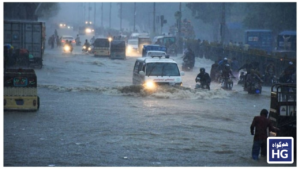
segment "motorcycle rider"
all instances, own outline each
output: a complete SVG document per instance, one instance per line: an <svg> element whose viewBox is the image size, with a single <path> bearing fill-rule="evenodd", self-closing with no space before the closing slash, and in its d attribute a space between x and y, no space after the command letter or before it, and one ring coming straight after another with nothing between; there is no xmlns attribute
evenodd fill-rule
<svg viewBox="0 0 300 169"><path fill-rule="evenodd" d="M235 78L233 74L231 68L230 70L230 65L229 64L225 64L225 65L221 73L221 77L224 81L224 79L229 79L230 76L230 74L232 78ZM223 83L221 84L223 85ZM225 86L221 86L223 87Z"/></svg>
<svg viewBox="0 0 300 169"><path fill-rule="evenodd" d="M90 44L86 38L84 45L85 46L88 48L89 46L90 48Z"/></svg>
<svg viewBox="0 0 300 169"><path fill-rule="evenodd" d="M216 74L218 70L218 61L216 61L214 62L216 63L212 64L210 74L211 75L211 79L216 80L218 80L216 78Z"/></svg>
<svg viewBox="0 0 300 169"><path fill-rule="evenodd" d="M290 61L288 67L285 68L279 80L282 83L288 83L295 80L294 78L293 80L293 76L294 76L296 72L296 67L292 64L294 63Z"/></svg>
<svg viewBox="0 0 300 169"><path fill-rule="evenodd" d="M184 51L184 56L183 60L184 62L188 62L188 67L193 68L195 63L195 55L191 48L190 47L186 47L188 48Z"/></svg>
<svg viewBox="0 0 300 169"><path fill-rule="evenodd" d="M211 79L208 73L205 72L205 68L200 68L200 72L197 76L195 80L197 83L197 78L201 78L200 79L201 86L203 84L205 84L207 85L207 89L210 90L210 85Z"/></svg>
<svg viewBox="0 0 300 169"><path fill-rule="evenodd" d="M268 81L266 80L272 78L272 77L275 73L275 65L273 60L267 60L269 61L266 66L265 71L265 81Z"/></svg>
<svg viewBox="0 0 300 169"><path fill-rule="evenodd" d="M77 36L75 40L76 42L76 46L78 44L79 46L81 42L80 39L79 35L77 33Z"/></svg>
<svg viewBox="0 0 300 169"><path fill-rule="evenodd" d="M218 66L220 66L218 68L220 71L224 69L225 65L228 64L228 59L225 57L224 59L218 62Z"/></svg>
<svg viewBox="0 0 300 169"><path fill-rule="evenodd" d="M246 60L246 62L243 66L238 69L239 72L242 69L246 69L247 73L244 76L245 81L244 82L244 87L247 88L247 80L246 80L248 75L252 73L253 73L258 77L260 81L262 81L261 76L257 69L258 69L258 67L259 63L254 61L252 62L249 61L251 60Z"/></svg>

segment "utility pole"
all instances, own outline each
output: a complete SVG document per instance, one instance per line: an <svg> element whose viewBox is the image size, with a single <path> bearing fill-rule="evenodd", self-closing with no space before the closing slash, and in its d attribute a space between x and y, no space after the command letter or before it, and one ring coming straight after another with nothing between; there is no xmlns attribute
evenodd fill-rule
<svg viewBox="0 0 300 169"><path fill-rule="evenodd" d="M120 3L120 31L122 31L122 3Z"/></svg>
<svg viewBox="0 0 300 169"><path fill-rule="evenodd" d="M96 24L96 3L94 3L94 27Z"/></svg>
<svg viewBox="0 0 300 169"><path fill-rule="evenodd" d="M103 28L104 27L103 22L103 1L101 4L101 27Z"/></svg>
<svg viewBox="0 0 300 169"><path fill-rule="evenodd" d="M221 43L222 45L224 43L225 35L225 3L222 3L222 12L221 16L222 14L221 19L221 25L220 29Z"/></svg>
<svg viewBox="0 0 300 169"><path fill-rule="evenodd" d="M179 19L178 28L178 32L179 40L178 38L179 45L178 46L179 52L182 52L182 44L181 29L181 18L182 14L181 7L181 1L179 4L179 13L180 11Z"/></svg>
<svg viewBox="0 0 300 169"><path fill-rule="evenodd" d="M110 2L109 15L109 32L111 28L111 4Z"/></svg>
<svg viewBox="0 0 300 169"><path fill-rule="evenodd" d="M135 32L135 21L136 17L135 19L136 15L136 3L134 1L134 25L133 32Z"/></svg>
<svg viewBox="0 0 300 169"><path fill-rule="evenodd" d="M155 18L156 20L155 15L155 9L156 11L155 6L156 5L154 1L153 6L153 33L155 36L155 30L156 32L155 27Z"/></svg>
<svg viewBox="0 0 300 169"><path fill-rule="evenodd" d="M88 22L90 22L90 2L88 5Z"/></svg>

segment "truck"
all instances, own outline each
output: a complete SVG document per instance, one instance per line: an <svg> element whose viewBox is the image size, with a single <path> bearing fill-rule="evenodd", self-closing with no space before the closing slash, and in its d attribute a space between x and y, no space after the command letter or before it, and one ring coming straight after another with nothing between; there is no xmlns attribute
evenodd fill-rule
<svg viewBox="0 0 300 169"><path fill-rule="evenodd" d="M26 49L30 52L29 53L32 58L30 58L30 67L38 68L42 68L43 65L42 60L43 62L43 57L45 46L45 24L44 22L32 21L18 21L4 20L4 44L9 44L13 46L14 50L21 49ZM25 65L17 65L21 67ZM16 57L18 57L17 54ZM15 59L18 60L18 58Z"/></svg>
<svg viewBox="0 0 300 169"><path fill-rule="evenodd" d="M277 83L279 84L274 84L271 88L271 96L270 109L269 118L273 125L274 126L280 129L277 133L270 133L271 136L284 137L293 137L294 141L294 152L295 158L296 160L297 140L297 130L296 123L297 125L296 103L296 84L294 83L289 84Z"/></svg>

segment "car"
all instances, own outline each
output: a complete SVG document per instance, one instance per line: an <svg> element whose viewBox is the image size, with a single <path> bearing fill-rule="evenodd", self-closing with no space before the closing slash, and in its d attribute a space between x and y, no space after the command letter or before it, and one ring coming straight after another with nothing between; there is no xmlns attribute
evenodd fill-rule
<svg viewBox="0 0 300 169"><path fill-rule="evenodd" d="M68 35L64 35L61 37L61 41L62 45L65 44L66 40L73 42L71 43L75 45L76 43L74 38L73 37L73 36Z"/></svg>
<svg viewBox="0 0 300 169"><path fill-rule="evenodd" d="M158 56L165 57L166 56L166 52L162 51L147 51L146 55L142 57L160 57Z"/></svg>
<svg viewBox="0 0 300 169"><path fill-rule="evenodd" d="M126 52L128 54L134 53L138 53L139 52L138 47L138 39L128 39L127 47Z"/></svg>
<svg viewBox="0 0 300 169"><path fill-rule="evenodd" d="M146 57L138 58L135 63L133 70L133 85L141 85L147 90L154 90L156 89L158 85L168 85L181 86L182 84L182 80L181 76L183 76L185 72L180 72L176 61L166 56L167 57L158 56L160 57Z"/></svg>

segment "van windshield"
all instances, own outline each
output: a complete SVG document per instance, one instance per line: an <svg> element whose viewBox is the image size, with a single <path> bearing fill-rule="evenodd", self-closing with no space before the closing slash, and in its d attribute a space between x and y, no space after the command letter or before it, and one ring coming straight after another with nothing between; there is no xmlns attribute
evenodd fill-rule
<svg viewBox="0 0 300 169"><path fill-rule="evenodd" d="M146 66L146 76L180 76L180 75L177 64L175 63L148 63Z"/></svg>
<svg viewBox="0 0 300 169"><path fill-rule="evenodd" d="M130 45L138 45L138 41L136 40L129 40L128 43Z"/></svg>
<svg viewBox="0 0 300 169"><path fill-rule="evenodd" d="M108 39L96 39L94 43L94 46L97 47L109 47L109 43Z"/></svg>

